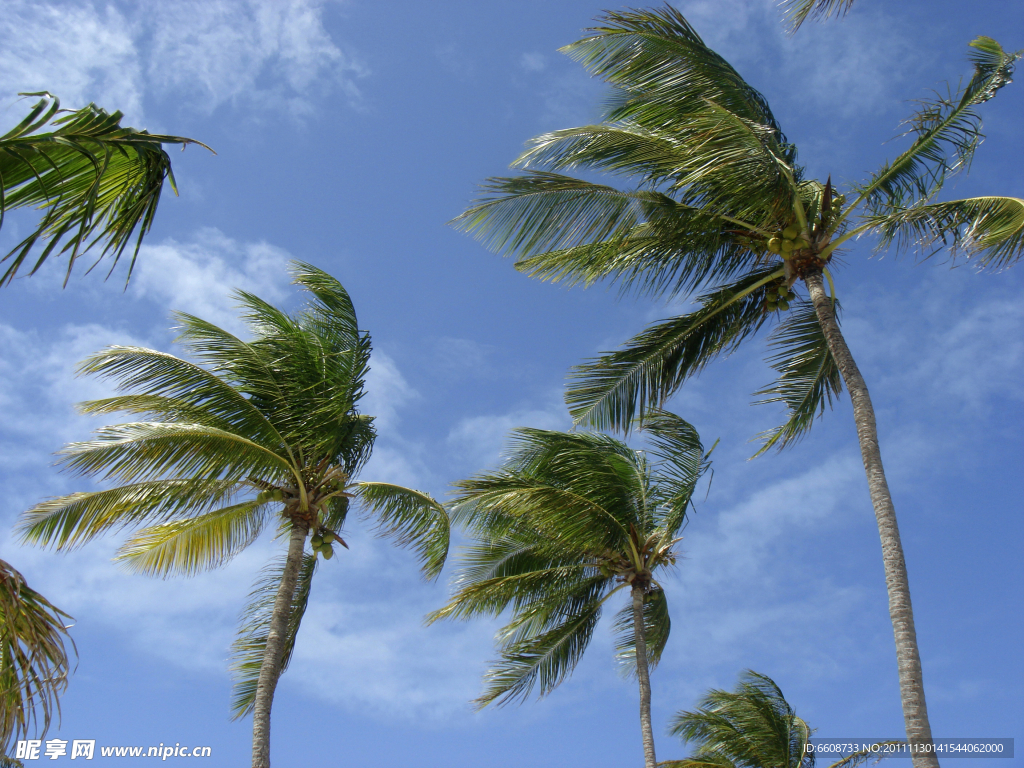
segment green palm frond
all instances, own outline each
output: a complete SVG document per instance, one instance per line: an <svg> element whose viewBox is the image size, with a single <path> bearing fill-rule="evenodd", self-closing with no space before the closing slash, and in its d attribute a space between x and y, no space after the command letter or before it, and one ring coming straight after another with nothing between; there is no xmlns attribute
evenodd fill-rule
<svg viewBox="0 0 1024 768"><path fill-rule="evenodd" d="M833 16L846 15L855 0L785 0L781 5L792 31L796 31L809 18L826 20Z"/></svg>
<svg viewBox="0 0 1024 768"><path fill-rule="evenodd" d="M816 416L820 416L842 391L842 379L823 333L812 305L802 301L769 336L769 346L774 352L768 361L780 376L771 386L754 393L765 398L758 403L782 402L786 407L788 416L786 423L759 435L764 442L755 455L761 455L773 447L780 450L804 436L811 427Z"/></svg>
<svg viewBox="0 0 1024 768"><path fill-rule="evenodd" d="M130 571L152 576L191 575L221 566L256 540L267 522L268 505L255 501L247 501L183 520L148 527L135 534L122 545L114 559L125 564Z"/></svg>
<svg viewBox="0 0 1024 768"><path fill-rule="evenodd" d="M701 308L694 312L652 326L628 342L625 349L593 359L572 369L565 399L575 422L603 429L626 429L636 418L652 408L657 408L688 379L717 357L729 354L746 338L757 331L768 318L764 311L764 300L770 281L781 273L775 266L769 266L750 272L740 280L699 297Z"/></svg>
<svg viewBox="0 0 1024 768"><path fill-rule="evenodd" d="M111 346L86 358L77 368L78 375L95 375L115 382L119 391L133 391L151 397L164 397L184 402L205 411L216 418L219 424L230 425L234 429L268 446L279 446L283 439L274 426L243 393L212 371L170 354L140 347ZM116 401L101 400L83 403L79 407L85 413L111 413ZM237 349L233 348L229 352L237 355ZM179 320L186 316L178 315Z"/></svg>
<svg viewBox="0 0 1024 768"><path fill-rule="evenodd" d="M698 761L727 759L739 768L757 768L768 765L784 768L812 768L814 756L804 749L811 732L806 723L796 715L775 683L766 676L747 670L741 676L735 693L712 689L706 694L695 711L684 711L676 714L669 732L699 746L691 759Z"/></svg>
<svg viewBox="0 0 1024 768"><path fill-rule="evenodd" d="M736 764L724 756L712 754L708 754L698 758L689 758L681 760L673 760L663 761L658 763L658 768L737 768Z"/></svg>
<svg viewBox="0 0 1024 768"><path fill-rule="evenodd" d="M6 562L0 560L0 749L19 738L27 738L33 726L39 733L45 733L54 714L60 713L59 698L67 688L70 665L67 643L75 650L64 623L72 618L28 586L23 576Z"/></svg>
<svg viewBox="0 0 1024 768"><path fill-rule="evenodd" d="M1 260L10 263L0 278L0 287L12 281L37 243L47 242L28 273L34 274L50 255L68 254L67 280L78 257L98 243L105 244L97 261L110 254L113 258L112 270L138 231L128 271L129 279L144 236L151 230L165 179L177 193L169 157L162 144L205 145L193 139L149 133L121 126L122 112L109 113L92 104L75 111L60 110L59 100L48 93L22 94L41 97L26 118L0 139L0 226L5 211L25 207L41 209L43 215L39 225Z"/></svg>
<svg viewBox="0 0 1024 768"><path fill-rule="evenodd" d="M847 211L866 200L871 216L880 216L892 210L902 210L929 199L940 189L948 176L969 167L974 152L982 138L980 117L975 109L995 96L996 92L1009 83L1015 64L1023 52L1006 53L994 39L979 37L970 43L971 49L969 56L975 71L970 81L956 92L921 101L920 107L906 122L909 134L915 136L913 145L890 163L886 163L865 185L857 188L859 196Z"/></svg>
<svg viewBox="0 0 1024 768"><path fill-rule="evenodd" d="M47 500L34 506L23 515L16 527L22 541L39 545L51 545L60 550L72 550L107 532L179 518L187 514L204 513L229 502L238 491L238 483L231 480L201 479L165 479L129 484L93 492L80 492Z"/></svg>
<svg viewBox="0 0 1024 768"><path fill-rule="evenodd" d="M709 48L682 15L674 7L666 6L659 9L606 12L583 39L560 49L573 59L580 62L593 74L602 78L619 89L618 100L608 117L611 121L629 118L644 125L669 126L676 117L702 112L710 101L744 120L771 127L778 137L778 144L786 143L763 96L749 85L723 58Z"/></svg>
<svg viewBox="0 0 1024 768"><path fill-rule="evenodd" d="M96 430L94 440L69 444L59 452L61 465L74 474L96 476L128 482L161 478L167 474L242 480L253 475L267 479L281 480L293 477L294 469L288 461L270 450L235 433L199 424L137 422L102 427Z"/></svg>
<svg viewBox="0 0 1024 768"><path fill-rule="evenodd" d="M377 520L377 531L381 535L392 539L401 546L412 548L417 554L422 564L424 575L431 579L436 578L442 569L447 556L450 540L450 521L445 507L426 493L391 484L370 482L361 482L356 485L359 500Z"/></svg>
<svg viewBox="0 0 1024 768"><path fill-rule="evenodd" d="M659 481L655 502L657 506L656 524L663 530L666 541L675 536L682 526L697 483L710 467L710 462L696 429L677 415L666 411L652 410L645 414L642 428L652 446L651 453L659 459L658 469Z"/></svg>
<svg viewBox="0 0 1024 768"><path fill-rule="evenodd" d="M643 629L648 663L652 669L657 666L668 641L671 627L667 601L664 590L656 586L644 595L643 610ZM636 676L636 639L632 604L627 604L616 614L613 630L617 637L616 644L617 658L623 671L631 676Z"/></svg>
<svg viewBox="0 0 1024 768"><path fill-rule="evenodd" d="M485 691L475 702L480 709L493 701L500 705L527 698L535 686L539 686L541 696L548 694L569 675L588 646L601 615L602 600L595 597L577 608L574 613L563 617L561 621L548 630L502 647L501 658L484 676Z"/></svg>
<svg viewBox="0 0 1024 768"><path fill-rule="evenodd" d="M239 719L251 713L254 705L258 678L265 651L273 607L284 566L283 558L265 567L249 596L249 601L241 616L238 635L232 646L232 659L230 667L234 680L231 705L232 719ZM301 564L295 595L292 604L285 639L281 672L286 669L290 661L298 631L310 597L313 576L317 568L317 558L311 554L305 554Z"/></svg>
<svg viewBox="0 0 1024 768"><path fill-rule="evenodd" d="M921 205L868 217L871 227L880 234L879 250L893 245L899 250L917 249L929 256L940 243L949 248L954 258L962 252L978 268L1005 268L1019 261L1024 253L1024 199L988 196Z"/></svg>

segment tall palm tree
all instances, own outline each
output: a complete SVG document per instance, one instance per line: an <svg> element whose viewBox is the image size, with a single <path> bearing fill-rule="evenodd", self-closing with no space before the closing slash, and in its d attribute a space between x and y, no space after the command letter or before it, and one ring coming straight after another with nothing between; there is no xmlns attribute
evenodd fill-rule
<svg viewBox="0 0 1024 768"><path fill-rule="evenodd" d="M814 752L807 749L813 730L795 713L774 681L764 675L748 670L742 674L734 692L712 689L704 697L695 711L682 711L676 714L669 732L697 745L696 751L689 759L664 761L660 768L814 768ZM885 753L869 748L854 753L832 764L829 768L851 768Z"/></svg>
<svg viewBox="0 0 1024 768"><path fill-rule="evenodd" d="M308 264L293 263L293 280L312 296L303 311L291 316L246 292L236 293L253 338L248 342L192 315L178 314L183 345L196 362L144 348L110 347L83 361L79 371L115 380L123 394L80 404L82 412L142 414L154 420L100 427L92 441L70 444L61 451L63 466L72 473L114 483L105 490L82 492L44 501L24 514L19 530L26 541L68 551L112 530L134 530L115 558L133 571L155 576L189 575L224 564L256 540L269 525L288 543L285 557L261 576L244 615L236 647L236 715L253 712L253 767L268 767L271 706L278 679L289 659L309 594L318 556L331 559L335 542L347 547L340 534L354 501L375 524L377 532L417 551L426 577L436 577L444 564L450 537L446 509L425 493L385 483L353 480L370 455L375 435L371 417L357 413L370 357L370 336L359 329L350 297L335 279Z"/></svg>
<svg viewBox="0 0 1024 768"><path fill-rule="evenodd" d="M70 664L67 643L75 650L64 623L71 617L27 585L23 576L5 561L0 560L0 765L16 764L7 753L10 746L18 737L26 738L34 725L39 732L45 733L54 714L60 713L59 698L66 689Z"/></svg>
<svg viewBox="0 0 1024 768"><path fill-rule="evenodd" d="M570 674L590 642L606 602L616 593L627 589L631 598L615 618L619 657L639 680L641 733L647 768L656 764L650 709L650 669L659 661L671 626L664 589L655 577L658 571L675 563L678 535L685 522L695 485L707 467L707 458L694 428L669 413L655 413L645 423L656 461L607 435L524 429L514 431L511 455L501 468L458 483L452 518L466 526L474 539L455 583L459 589L449 603L429 617L466 619L479 615L499 615L509 607L513 617L497 635L502 659L485 675L485 690L478 705L526 698L537 684L545 696Z"/></svg>
<svg viewBox="0 0 1024 768"><path fill-rule="evenodd" d="M0 288L12 281L38 241L47 242L28 272L33 275L51 254L69 254L65 284L79 256L98 243L105 243L98 260L112 253L112 270L138 229L128 273L129 279L142 241L151 228L165 179L177 195L170 159L161 144L206 145L189 138L153 134L121 126L122 112L109 113L93 104L77 110L61 110L59 99L46 92L21 94L40 97L26 118L0 138L0 227L6 211L26 207L41 209L44 213L37 227L0 260L9 263L0 278Z"/></svg>
<svg viewBox="0 0 1024 768"><path fill-rule="evenodd" d="M981 37L971 43L972 77L955 92L924 101L908 122L912 145L864 182L841 192L831 182L805 179L795 152L763 97L705 43L677 10L669 8L606 14L587 37L562 49L614 86L603 123L544 134L534 139L514 165L528 170L524 176L488 180L485 196L455 221L492 247L518 257L516 267L533 276L580 286L611 279L640 292L679 294L700 290L699 310L658 323L631 340L624 349L588 362L573 372L566 399L576 421L600 428L626 428L650 407L658 407L691 376L762 329L776 326L769 339L779 379L760 394L786 405L790 415L785 424L767 434L762 451L798 440L845 384L850 393L861 451L881 539L907 734L912 742L930 743L931 738L905 564L894 509L881 462L875 420L868 390L841 332L829 267L835 250L856 236L877 234L879 248L919 248L928 255L944 245L980 269L1005 267L1024 255L1024 199L987 197L935 202L945 180L968 165L981 137L977 108L1008 83L1019 53L1006 53L993 39ZM634 178L635 188L624 190L558 173L581 169ZM915 757L916 768L938 765L933 756ZM809 303L793 290L803 282Z"/></svg>

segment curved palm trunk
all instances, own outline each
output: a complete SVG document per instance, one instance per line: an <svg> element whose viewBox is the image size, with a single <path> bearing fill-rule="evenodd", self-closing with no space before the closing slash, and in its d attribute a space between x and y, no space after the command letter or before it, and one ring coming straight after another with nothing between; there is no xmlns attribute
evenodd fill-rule
<svg viewBox="0 0 1024 768"><path fill-rule="evenodd" d="M926 706L921 665L913 616L908 577L894 507L884 473L878 441L875 416L867 387L836 321L832 305L824 290L822 275L818 273L804 277L813 305L830 349L850 394L862 456L880 536L890 613L895 639L902 705L908 741L912 744L932 745L932 737ZM938 760L931 752L913 757L914 768L938 768Z"/></svg>
<svg viewBox="0 0 1024 768"><path fill-rule="evenodd" d="M280 674L286 632L298 578L308 526L293 523L284 570L273 608L264 655L258 679L253 712L253 731L252 768L270 768L270 719L272 702Z"/></svg>
<svg viewBox="0 0 1024 768"><path fill-rule="evenodd" d="M651 690L645 637L644 632L643 609L644 587L634 584L631 589L633 614L637 672L640 690L640 718L645 760L645 768L656 768L656 761L651 718Z"/></svg>

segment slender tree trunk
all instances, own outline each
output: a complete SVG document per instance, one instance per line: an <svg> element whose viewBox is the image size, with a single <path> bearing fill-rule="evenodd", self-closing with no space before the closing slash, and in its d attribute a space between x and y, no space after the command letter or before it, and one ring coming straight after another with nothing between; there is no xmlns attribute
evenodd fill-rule
<svg viewBox="0 0 1024 768"><path fill-rule="evenodd" d="M285 567L274 603L264 655L259 674L255 696L253 716L252 768L270 768L270 721L272 702L280 674L285 639L300 568L308 526L293 523L290 535Z"/></svg>
<svg viewBox="0 0 1024 768"><path fill-rule="evenodd" d="M850 394L862 457L880 536L890 613L895 639L902 705L908 741L913 745L931 746L932 738L924 693L922 669L915 630L907 572L894 507L884 473L878 441L875 417L868 390L837 323L831 301L825 292L821 273L804 277L811 299L831 352ZM927 751L913 757L914 768L938 768L939 763L934 753Z"/></svg>
<svg viewBox="0 0 1024 768"><path fill-rule="evenodd" d="M632 599L637 672L640 691L640 718L645 760L645 768L656 768L656 760L651 718L651 691L643 616L644 587L634 584L631 589Z"/></svg>

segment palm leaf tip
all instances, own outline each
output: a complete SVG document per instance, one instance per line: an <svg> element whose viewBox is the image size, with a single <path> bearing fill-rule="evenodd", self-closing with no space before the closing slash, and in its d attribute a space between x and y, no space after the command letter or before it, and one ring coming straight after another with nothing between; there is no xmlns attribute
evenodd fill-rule
<svg viewBox="0 0 1024 768"><path fill-rule="evenodd" d="M784 0L780 5L792 32L796 31L810 18L826 20L833 16L839 16L846 15L855 0Z"/></svg>

